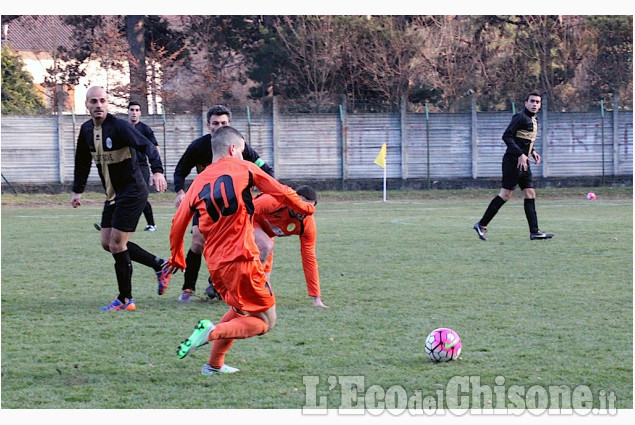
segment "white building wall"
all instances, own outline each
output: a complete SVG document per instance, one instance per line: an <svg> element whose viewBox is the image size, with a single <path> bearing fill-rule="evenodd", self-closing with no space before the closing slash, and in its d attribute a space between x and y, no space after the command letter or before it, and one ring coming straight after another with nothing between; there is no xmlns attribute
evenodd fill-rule
<svg viewBox="0 0 635 425"><path fill-rule="evenodd" d="M86 115L88 112L85 106L86 92L92 86L100 86L105 87L107 91L112 87L120 85L125 85L129 84L129 71L127 61L124 65L122 70L104 69L98 61L90 61L84 69L86 75L80 78L79 84L74 87L74 113L77 115ZM50 53L44 52L20 52L24 65L24 69L32 75L34 83L39 85L44 83L45 78L48 74L46 70L54 65L54 61ZM148 114L159 114L162 110L161 98L157 95L157 111L153 110L151 99L148 97ZM112 104L109 112L117 114L124 114L127 112L125 107L117 107ZM50 97L47 100L47 107L51 106Z"/></svg>

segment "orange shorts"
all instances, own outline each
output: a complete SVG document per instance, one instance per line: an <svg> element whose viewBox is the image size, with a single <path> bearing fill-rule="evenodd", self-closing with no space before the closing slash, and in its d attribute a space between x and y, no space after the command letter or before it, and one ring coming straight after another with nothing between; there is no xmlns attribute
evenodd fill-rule
<svg viewBox="0 0 635 425"><path fill-rule="evenodd" d="M275 305L275 296L268 282L262 266L259 260L252 261L240 261L229 263L217 270L210 271L212 280L214 287L220 294L224 302L233 307L249 313L257 313L266 311Z"/></svg>

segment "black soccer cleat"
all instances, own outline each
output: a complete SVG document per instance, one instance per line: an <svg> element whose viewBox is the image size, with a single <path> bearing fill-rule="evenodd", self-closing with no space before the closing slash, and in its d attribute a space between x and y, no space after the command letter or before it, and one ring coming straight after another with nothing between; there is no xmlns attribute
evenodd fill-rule
<svg viewBox="0 0 635 425"><path fill-rule="evenodd" d="M543 240L552 238L555 235L552 233L545 233L538 230L538 232L532 233L530 233L530 240Z"/></svg>
<svg viewBox="0 0 635 425"><path fill-rule="evenodd" d="M480 222L476 222L473 227L476 232L480 240L487 241L486 235L487 231L486 227L481 225Z"/></svg>
<svg viewBox="0 0 635 425"><path fill-rule="evenodd" d="M208 279L209 283L208 287L205 289L205 293L210 300L212 300L216 299L220 300L222 299L220 295L215 289L212 283L210 279L212 278Z"/></svg>

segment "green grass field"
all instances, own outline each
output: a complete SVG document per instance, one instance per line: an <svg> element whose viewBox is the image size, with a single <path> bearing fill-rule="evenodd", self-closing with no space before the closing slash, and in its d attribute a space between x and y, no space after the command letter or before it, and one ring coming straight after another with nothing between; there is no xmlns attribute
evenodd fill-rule
<svg viewBox="0 0 635 425"><path fill-rule="evenodd" d="M138 308L133 312L99 312L117 294L112 257L102 249L92 223L100 219L102 194L87 194L85 205L75 210L68 205L69 195L2 195L2 409L219 409L381 408L382 390L397 397L396 407L404 407L400 395L440 398L449 409L467 396L471 408L533 407L527 397L503 402L487 388L540 395L554 385L573 391L573 403L591 399L593 408L603 408L605 399L615 396L614 408L633 408L633 189L594 188L599 200L586 201L584 188L540 191L537 206L541 229L557 234L551 241L530 241L520 196L508 202L488 228L490 241L480 242L472 228L496 191L390 192L384 204L381 192L323 194L317 210L319 264L325 310L311 307L303 277L298 238L277 238L272 284L277 298L278 324L269 334L236 342L225 360L242 371L235 375L206 377L199 374L210 353L207 345L180 361L175 350L200 318L219 319L228 307L199 298L186 305L177 302L184 276L177 273L165 295L156 295L156 279L150 269L134 263L133 292ZM173 194L151 195L159 229L155 232L137 231L132 240L157 255L167 256ZM452 327L462 338L463 348L460 360L433 365L423 351L425 335L437 327ZM480 391L452 392L447 385L460 377L469 377L487 389ZM206 286L205 271L199 275L199 294ZM349 382L361 383L360 392L351 392ZM576 391L582 387L591 390L590 399Z"/></svg>

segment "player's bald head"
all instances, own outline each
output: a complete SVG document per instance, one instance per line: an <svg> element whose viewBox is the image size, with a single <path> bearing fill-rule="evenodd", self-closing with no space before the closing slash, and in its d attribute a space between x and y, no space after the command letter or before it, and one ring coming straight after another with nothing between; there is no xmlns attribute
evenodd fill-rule
<svg viewBox="0 0 635 425"><path fill-rule="evenodd" d="M103 87L99 86L93 86L88 89L88 90L86 94L86 99L87 101L91 99L92 98L107 98L107 93L105 89Z"/></svg>

